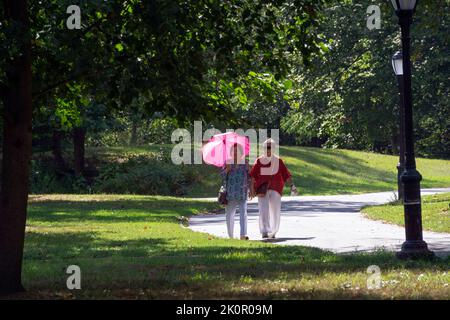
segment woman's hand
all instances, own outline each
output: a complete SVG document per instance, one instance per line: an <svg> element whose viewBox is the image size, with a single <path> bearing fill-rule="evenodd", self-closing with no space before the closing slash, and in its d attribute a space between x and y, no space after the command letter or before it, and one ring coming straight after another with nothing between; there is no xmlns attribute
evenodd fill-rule
<svg viewBox="0 0 450 320"><path fill-rule="evenodd" d="M291 196L298 196L299 194L295 185L293 183L291 186Z"/></svg>

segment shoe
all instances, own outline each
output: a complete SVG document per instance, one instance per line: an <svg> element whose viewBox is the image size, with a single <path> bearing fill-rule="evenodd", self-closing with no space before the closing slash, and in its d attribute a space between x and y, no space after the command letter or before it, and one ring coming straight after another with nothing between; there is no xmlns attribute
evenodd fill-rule
<svg viewBox="0 0 450 320"><path fill-rule="evenodd" d="M263 239L268 238L268 234L267 233L263 233L262 236Z"/></svg>
<svg viewBox="0 0 450 320"><path fill-rule="evenodd" d="M247 236L241 236L240 239L243 240L249 240L249 237Z"/></svg>
<svg viewBox="0 0 450 320"><path fill-rule="evenodd" d="M269 234L268 237L269 238L271 239L275 239L275 234Z"/></svg>

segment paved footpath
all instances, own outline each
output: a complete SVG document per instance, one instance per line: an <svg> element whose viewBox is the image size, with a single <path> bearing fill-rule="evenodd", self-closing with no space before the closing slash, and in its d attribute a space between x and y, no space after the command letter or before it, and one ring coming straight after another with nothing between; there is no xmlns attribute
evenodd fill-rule
<svg viewBox="0 0 450 320"><path fill-rule="evenodd" d="M405 238L405 232L403 227L372 220L366 218L359 212L363 206L384 204L393 200L395 196L394 192L376 193L353 195L282 197L282 212L280 230L276 239L265 241L283 245L298 245L316 247L339 253L344 253L358 251L371 251L379 249L394 251L399 249ZM195 231L208 233L220 237L227 237L225 218L225 214L207 214L195 216L190 219L189 228ZM450 255L450 234L424 231L424 239L432 250L441 255ZM251 240L260 240L257 202L253 199L248 206L248 234ZM422 189L422 195L427 195L445 192L450 192L450 188ZM236 214L235 227L235 236L239 235L239 221L238 214Z"/></svg>

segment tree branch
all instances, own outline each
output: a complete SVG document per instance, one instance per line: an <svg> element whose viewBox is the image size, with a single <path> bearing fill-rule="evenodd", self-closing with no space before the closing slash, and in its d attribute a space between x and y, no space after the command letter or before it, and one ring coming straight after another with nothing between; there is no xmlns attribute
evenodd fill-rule
<svg viewBox="0 0 450 320"><path fill-rule="evenodd" d="M34 92L32 95L32 100L35 101L35 99L57 88L62 85L66 84L70 82L78 79L82 77L89 77L93 75L95 75L98 73L94 73L90 74L87 72L83 73L81 73L73 75L69 77L59 81L53 84L38 92Z"/></svg>

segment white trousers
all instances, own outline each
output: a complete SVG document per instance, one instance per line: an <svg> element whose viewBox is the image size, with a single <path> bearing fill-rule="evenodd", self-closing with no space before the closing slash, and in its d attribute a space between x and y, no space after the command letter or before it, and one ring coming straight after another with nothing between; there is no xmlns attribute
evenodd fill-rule
<svg viewBox="0 0 450 320"><path fill-rule="evenodd" d="M280 223L281 209L281 195L277 191L269 190L264 197L258 197L258 204L260 217L259 222L260 230L261 234L269 234L274 235L278 232Z"/></svg>

